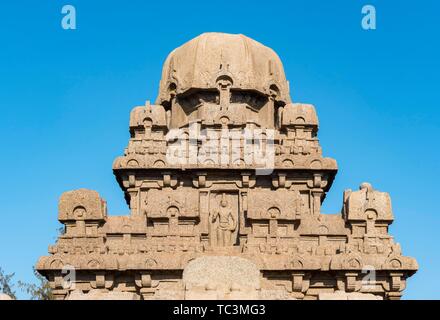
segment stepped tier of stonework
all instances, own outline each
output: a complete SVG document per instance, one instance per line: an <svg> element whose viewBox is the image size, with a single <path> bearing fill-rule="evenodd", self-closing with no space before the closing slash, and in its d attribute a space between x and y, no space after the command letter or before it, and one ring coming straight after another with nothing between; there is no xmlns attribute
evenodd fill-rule
<svg viewBox="0 0 440 320"><path fill-rule="evenodd" d="M245 36L214 33L206 33L173 50L165 62L157 102L133 108L130 117L130 139L124 155L114 160L113 171L130 208L130 216L108 216L106 202L93 190L81 189L64 193L59 201L59 221L65 225L65 231L49 250L49 255L40 258L36 267L49 281L57 299L400 299L408 278L417 271L417 262L412 258L403 256L399 246L387 232L393 218L389 194L375 190L369 183L363 183L357 191L344 191L341 213L335 214L321 214L321 206L337 172L336 160L323 157L317 134L319 122L313 105L291 102L282 63L272 50Z"/></svg>

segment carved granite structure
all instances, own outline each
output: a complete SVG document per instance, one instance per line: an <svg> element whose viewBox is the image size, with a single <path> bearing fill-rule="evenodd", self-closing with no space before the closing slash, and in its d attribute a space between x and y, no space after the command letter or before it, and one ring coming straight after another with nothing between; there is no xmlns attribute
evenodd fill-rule
<svg viewBox="0 0 440 320"><path fill-rule="evenodd" d="M341 212L336 214L322 214L320 208L338 170L335 159L323 157L318 138L318 120L314 106L291 101L282 63L274 51L245 36L206 32L171 52L165 62L156 103L135 107L130 114L130 139L123 155L114 161L113 171L131 211L129 216L108 216L106 203L96 191L83 189L66 192L60 197L58 219L66 228L54 246L49 246L49 255L39 258L36 269L49 280L56 298L61 299L400 299L408 277L415 273L418 267L415 259L401 255L400 247L387 232L394 219L389 194L375 190L369 183L362 183L357 191L344 191ZM66 266L74 271L73 283L66 286Z"/></svg>

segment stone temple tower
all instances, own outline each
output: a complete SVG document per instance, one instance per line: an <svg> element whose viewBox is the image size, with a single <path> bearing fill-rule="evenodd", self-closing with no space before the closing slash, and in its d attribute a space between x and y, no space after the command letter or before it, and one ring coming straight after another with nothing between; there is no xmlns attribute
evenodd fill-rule
<svg viewBox="0 0 440 320"><path fill-rule="evenodd" d="M129 124L130 138L123 155L114 160L113 172L130 208L129 216L108 216L106 203L95 190L82 189L66 192L60 197L58 219L66 228L55 244L49 247L49 255L39 258L36 269L49 280L56 298L61 299L400 299L407 280L419 267L413 258L402 256L400 247L388 233L388 228L394 219L389 194L375 190L369 183L362 183L357 191L345 190L340 213L322 215L320 208L337 172L337 165L334 159L323 157L318 138L318 118L312 104L292 103L281 60L273 50L243 35L205 33L170 52L164 64L156 103L136 107L131 111Z"/></svg>

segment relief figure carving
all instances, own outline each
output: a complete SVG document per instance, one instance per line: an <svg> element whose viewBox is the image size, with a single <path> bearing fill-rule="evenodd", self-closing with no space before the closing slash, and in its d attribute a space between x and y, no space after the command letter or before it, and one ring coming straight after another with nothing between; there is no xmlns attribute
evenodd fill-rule
<svg viewBox="0 0 440 320"><path fill-rule="evenodd" d="M212 226L211 230L212 244L217 246L224 247L233 245L232 236L237 227L237 221L235 216L230 206L225 193L223 193L219 205L213 208L209 215Z"/></svg>

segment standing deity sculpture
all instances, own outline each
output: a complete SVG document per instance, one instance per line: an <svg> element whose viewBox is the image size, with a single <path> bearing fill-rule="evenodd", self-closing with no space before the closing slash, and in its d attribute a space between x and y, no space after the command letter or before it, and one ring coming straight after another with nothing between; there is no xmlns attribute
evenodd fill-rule
<svg viewBox="0 0 440 320"><path fill-rule="evenodd" d="M211 235L213 242L216 246L225 247L233 245L232 236L237 226L237 222L235 217L230 206L229 205L224 192L220 201L220 205L210 212L210 221L213 227Z"/></svg>
<svg viewBox="0 0 440 320"><path fill-rule="evenodd" d="M178 219L179 213L179 209L175 206L170 206L167 210L167 214L169 221L169 233L173 235L178 233L179 222Z"/></svg>

